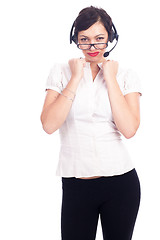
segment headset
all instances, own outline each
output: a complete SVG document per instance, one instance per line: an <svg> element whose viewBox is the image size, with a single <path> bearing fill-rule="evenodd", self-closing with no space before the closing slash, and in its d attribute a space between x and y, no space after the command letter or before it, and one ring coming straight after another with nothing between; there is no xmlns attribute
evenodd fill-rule
<svg viewBox="0 0 160 240"><path fill-rule="evenodd" d="M119 35L118 34L115 26L112 22L112 30L110 35L109 36L108 41L112 43L114 40L115 38L116 40L116 42L114 46L109 51L104 53L104 57L105 57L109 56L110 52L115 48L118 42ZM70 34L70 43L71 45L72 41L76 44L77 44L76 40L76 36L74 35L73 34L73 30L75 26L75 20L74 22L71 29Z"/></svg>

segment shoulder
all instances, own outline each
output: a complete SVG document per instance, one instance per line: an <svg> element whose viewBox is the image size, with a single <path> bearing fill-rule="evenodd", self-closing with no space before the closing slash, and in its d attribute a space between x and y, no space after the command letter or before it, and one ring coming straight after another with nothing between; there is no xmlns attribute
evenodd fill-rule
<svg viewBox="0 0 160 240"><path fill-rule="evenodd" d="M121 82L126 83L124 82L135 81L139 82L140 80L138 74L133 68L129 67L119 66L117 74L117 81L121 83Z"/></svg>
<svg viewBox="0 0 160 240"><path fill-rule="evenodd" d="M135 74L138 78L138 74L137 73L133 68L120 65L119 66L117 74L117 77L121 79L121 78L126 77L130 75L131 76L135 76Z"/></svg>
<svg viewBox="0 0 160 240"><path fill-rule="evenodd" d="M123 91L124 94L128 94L127 93L136 91L141 92L141 82L137 72L132 68L128 67L128 68L123 66L119 66L119 68L117 74L117 80L120 86Z"/></svg>

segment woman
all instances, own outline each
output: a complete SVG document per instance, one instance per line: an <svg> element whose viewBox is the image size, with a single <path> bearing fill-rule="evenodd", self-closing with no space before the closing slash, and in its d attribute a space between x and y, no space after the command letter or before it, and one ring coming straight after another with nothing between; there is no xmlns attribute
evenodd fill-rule
<svg viewBox="0 0 160 240"><path fill-rule="evenodd" d="M55 64L52 69L48 78L46 86L47 92L41 116L43 128L49 135L59 129L61 144L59 159L56 175L62 177L62 187L63 191L61 221L61 226L62 240L91 240L95 239L98 220L100 214L100 216L104 240L128 240L132 238L133 231L139 207L140 199L140 184L136 171L128 153L121 139L121 135L130 138L134 136L140 124L140 116L139 97L141 93L139 82L136 74L130 69L123 69L118 66L118 62L105 59L104 55L109 41L112 42L113 24L109 15L102 9L91 6L82 10L79 14L73 25L74 29L74 34L71 38L83 52L85 58L72 59L66 64Z"/></svg>

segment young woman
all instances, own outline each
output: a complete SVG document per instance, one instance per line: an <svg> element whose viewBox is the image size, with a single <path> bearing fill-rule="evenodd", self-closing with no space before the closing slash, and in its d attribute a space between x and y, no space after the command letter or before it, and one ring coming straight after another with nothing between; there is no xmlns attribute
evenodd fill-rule
<svg viewBox="0 0 160 240"><path fill-rule="evenodd" d="M48 78L46 86L47 92L41 116L43 128L49 135L59 129L61 144L59 159L56 175L62 177L62 188L63 192L61 218L61 226L62 240L94 240L96 236L97 225L99 216L100 216L104 240L131 240L140 202L140 185L138 176L130 157L121 139L121 135L130 138L134 136L140 124L140 114L139 99L141 92L139 81L135 72L130 69L124 69L119 66L117 61L110 60L106 60L104 56L109 41L112 42L114 32L112 20L105 10L91 6L84 9L80 12L73 25L74 29L73 37L71 29L71 41L74 41L84 54L84 58L72 59L66 64L55 64L52 69Z"/></svg>

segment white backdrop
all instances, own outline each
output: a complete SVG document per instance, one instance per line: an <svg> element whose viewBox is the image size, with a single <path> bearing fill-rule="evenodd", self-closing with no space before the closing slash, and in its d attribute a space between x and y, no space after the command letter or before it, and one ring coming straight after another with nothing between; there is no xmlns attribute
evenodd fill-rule
<svg viewBox="0 0 160 240"><path fill-rule="evenodd" d="M78 13L82 8L92 5L104 8L112 18L120 36L118 45L110 55L110 59L118 60L120 64L134 69L139 74L143 88L143 95L141 99L141 125L135 137L129 140L125 140L137 169L141 181L142 197L141 204L134 232L133 240L146 239L144 240L160 239L159 224L160 206L159 181L160 183L159 166L160 156L159 151L160 115L158 106L160 101L159 89L160 85L159 68L158 64L160 49L159 45L160 39L158 22L160 21L158 0L147 1L109 0L76 1L30 0L6 0L0 2L0 23L1 27L0 48L0 110L1 114L0 121L0 135L1 139L0 164L0 239L5 240L15 239L20 240L42 240L61 239L60 225L61 203L62 192L61 185L61 178L55 176L56 168L58 163L59 145L59 135L58 131L51 135L47 135L41 128L40 116L45 96L45 83L51 67L55 62L66 61L70 58L81 56L80 50L77 50L74 44L70 46L69 41L69 34L72 24ZM102 240L101 226L99 222L96 240Z"/></svg>

